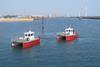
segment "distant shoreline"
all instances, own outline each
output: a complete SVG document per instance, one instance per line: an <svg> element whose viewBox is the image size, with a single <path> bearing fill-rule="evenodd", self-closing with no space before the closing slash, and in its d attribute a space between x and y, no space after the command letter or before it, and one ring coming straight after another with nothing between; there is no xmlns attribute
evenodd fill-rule
<svg viewBox="0 0 100 67"><path fill-rule="evenodd" d="M0 18L0 22L30 22L34 20L33 18Z"/></svg>
<svg viewBox="0 0 100 67"><path fill-rule="evenodd" d="M87 17L83 16L79 16L81 17L77 17L75 18L84 19L96 19L100 20L100 16L85 16Z"/></svg>
<svg viewBox="0 0 100 67"><path fill-rule="evenodd" d="M31 17L20 17L12 18L8 17L8 18L1 17L0 19L0 23L3 22L31 22L35 20L33 19L41 19L42 17L33 17L35 18ZM96 19L100 20L100 16L91 16L83 17L85 16L81 16L79 17L70 17L68 18L73 18L86 19ZM58 18L56 17L43 17L45 18Z"/></svg>

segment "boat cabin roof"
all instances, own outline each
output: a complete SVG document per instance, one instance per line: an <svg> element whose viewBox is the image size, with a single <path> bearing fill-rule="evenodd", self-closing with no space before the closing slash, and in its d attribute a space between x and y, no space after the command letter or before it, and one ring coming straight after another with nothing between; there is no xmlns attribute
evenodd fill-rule
<svg viewBox="0 0 100 67"><path fill-rule="evenodd" d="M74 30L73 28L69 27L70 28L66 28L65 31Z"/></svg>
<svg viewBox="0 0 100 67"><path fill-rule="evenodd" d="M24 35L33 34L35 33L30 30L29 31L24 33Z"/></svg>

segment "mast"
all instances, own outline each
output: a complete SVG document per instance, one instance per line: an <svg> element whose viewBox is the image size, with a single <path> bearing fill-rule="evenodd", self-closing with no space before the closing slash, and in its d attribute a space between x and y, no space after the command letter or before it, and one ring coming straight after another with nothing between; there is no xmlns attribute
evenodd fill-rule
<svg viewBox="0 0 100 67"><path fill-rule="evenodd" d="M44 17L42 15L42 28L41 26L42 30L42 33L44 33Z"/></svg>

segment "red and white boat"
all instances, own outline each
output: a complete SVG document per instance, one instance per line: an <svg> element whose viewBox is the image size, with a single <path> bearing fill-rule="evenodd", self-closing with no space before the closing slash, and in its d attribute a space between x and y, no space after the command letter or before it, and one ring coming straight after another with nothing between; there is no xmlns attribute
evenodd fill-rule
<svg viewBox="0 0 100 67"><path fill-rule="evenodd" d="M77 39L78 35L78 34L71 26L67 28L66 28L64 32L58 33L57 34L57 40L59 41L63 40L70 41Z"/></svg>
<svg viewBox="0 0 100 67"><path fill-rule="evenodd" d="M30 30L27 32L25 32L23 37L19 37L13 40L12 41L12 45L10 46L14 47L18 47L27 48L33 46L41 44L40 43L40 38L39 37L35 37L34 33L35 35L35 33Z"/></svg>

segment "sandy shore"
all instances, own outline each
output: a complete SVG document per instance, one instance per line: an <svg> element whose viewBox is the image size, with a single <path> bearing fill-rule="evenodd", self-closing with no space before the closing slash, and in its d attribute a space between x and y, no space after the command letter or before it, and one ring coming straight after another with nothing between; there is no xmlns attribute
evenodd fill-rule
<svg viewBox="0 0 100 67"><path fill-rule="evenodd" d="M32 18L0 18L0 22L15 22L13 21L18 22L29 22L35 20Z"/></svg>

